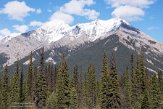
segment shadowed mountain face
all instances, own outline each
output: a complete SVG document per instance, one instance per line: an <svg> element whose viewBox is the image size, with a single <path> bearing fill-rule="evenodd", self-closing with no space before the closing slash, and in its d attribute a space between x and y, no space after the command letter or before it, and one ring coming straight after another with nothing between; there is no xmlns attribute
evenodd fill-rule
<svg viewBox="0 0 163 109"><path fill-rule="evenodd" d="M56 27L50 26L47 31L45 28L40 28L36 30L31 32L25 33L17 37L15 37L9 40L3 39L1 40L0 49L0 63L1 69L4 64L8 64L12 66L13 63L19 58L21 63L27 65L29 61L28 60L30 51L34 51L33 59L36 64L39 59L39 52L41 47L45 47L45 56L46 62L51 62L57 64L60 60L60 53L64 53L69 64L70 69L76 64L84 71L86 71L86 67L90 64L95 64L97 69L97 73L101 72L100 71L101 62L104 52L108 53L108 54L111 59L111 54L114 54L116 59L117 69L120 74L123 72L126 67L130 65L130 57L133 52L136 58L140 51L142 47L144 49L145 59L146 66L149 71L155 73L158 69L162 70L163 66L163 48L162 43L156 41L134 27L133 27L123 20L121 19L112 19L107 21L97 20L89 23L81 24L76 25L71 27L65 24L61 23L56 23L61 26ZM57 36L57 40L53 37ZM51 24L47 24L46 27L49 25Z"/></svg>

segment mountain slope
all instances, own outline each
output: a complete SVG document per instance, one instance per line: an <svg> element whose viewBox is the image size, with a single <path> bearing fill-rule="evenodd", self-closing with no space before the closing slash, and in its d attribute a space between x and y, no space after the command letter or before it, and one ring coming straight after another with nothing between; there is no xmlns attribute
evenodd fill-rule
<svg viewBox="0 0 163 109"><path fill-rule="evenodd" d="M60 53L64 51L71 68L74 64L78 64L83 67L89 63L94 63L99 66L101 61L101 57L104 51L108 51L110 53L115 52L115 53L119 67L118 68L119 72L122 72L129 62L128 57L132 54L130 53L135 53L135 56L139 54L141 48L143 47L145 51L146 61L146 67L150 70L154 72L158 69L162 69L163 65L162 61L163 57L163 44L156 41L136 28L132 26L124 20L117 18L106 20L107 21L99 20L93 21L89 23L78 24L72 27L68 25L61 21L54 21L45 23L44 25L36 30L21 34L21 35L10 39L10 40L3 41L4 39L1 40L0 47L0 54L3 55L4 61L0 63L1 67L6 63L11 65L19 58L24 64L28 64L28 56L30 51L34 51L34 58L36 61L39 57L38 56L39 49L44 46L45 47L46 61L52 61L55 65L58 61L59 63Z"/></svg>

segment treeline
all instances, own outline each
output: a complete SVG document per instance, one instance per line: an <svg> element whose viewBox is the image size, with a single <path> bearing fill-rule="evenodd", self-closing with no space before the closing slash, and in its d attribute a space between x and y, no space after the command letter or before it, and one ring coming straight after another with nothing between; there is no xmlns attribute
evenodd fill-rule
<svg viewBox="0 0 163 109"><path fill-rule="evenodd" d="M95 65L92 64L88 66L88 70L86 72L82 72L76 64L70 76L69 68L67 63L63 54L62 54L60 64L54 65L51 63L45 64L44 55L44 50L42 49L40 56L40 60L38 65L34 65L32 58L32 52L29 59L28 71L24 72L23 66L18 60L15 64L15 69L12 76L9 76L9 71L7 65L4 67L0 81L0 109L27 109L22 106L28 103L32 103L33 108L40 109L163 109L163 83L162 72L160 71L156 74L150 75L144 65L144 57L143 52L136 58L133 54L130 59L130 65L126 67L126 71L121 76L117 74L117 66L115 62L115 58L113 54L109 59L106 53L104 53L100 67L101 69L100 77L97 78ZM20 103L22 107L14 107L14 105L19 106ZM28 74L24 77L25 73Z"/></svg>

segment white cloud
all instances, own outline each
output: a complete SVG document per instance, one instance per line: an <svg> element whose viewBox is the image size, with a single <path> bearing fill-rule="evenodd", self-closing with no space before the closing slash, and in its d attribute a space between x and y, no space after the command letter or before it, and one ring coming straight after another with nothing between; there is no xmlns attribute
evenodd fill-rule
<svg viewBox="0 0 163 109"><path fill-rule="evenodd" d="M25 17L29 16L29 13L32 12L40 12L40 10L35 9L28 6L26 4L23 0L22 2L16 1L11 1L7 3L4 5L4 8L0 10L0 14L4 14L9 15L7 16L11 19L22 21Z"/></svg>
<svg viewBox="0 0 163 109"><path fill-rule="evenodd" d="M71 0L71 1L65 4L63 4L65 5L61 7L60 10L61 11L68 14L76 15L80 16L84 16L90 19L91 20L96 19L99 15L99 13L97 11L86 8L87 7L93 5L95 2L92 0Z"/></svg>
<svg viewBox="0 0 163 109"><path fill-rule="evenodd" d="M50 19L54 19L52 20L57 19L62 20L68 23L72 23L74 19L73 15L82 16L87 18L91 20L97 19L99 15L100 14L96 11L92 9L87 8L95 3L94 0L71 0L70 2L66 3L62 6L60 7L58 11L54 12L53 14L50 18Z"/></svg>
<svg viewBox="0 0 163 109"><path fill-rule="evenodd" d="M116 17L120 17L128 21L140 20L143 15L144 17L144 11L141 9L136 7L128 6L121 6L117 8L112 12L112 16Z"/></svg>
<svg viewBox="0 0 163 109"><path fill-rule="evenodd" d="M114 11L112 12L112 16L120 17L124 19L129 21L140 20L145 14L145 13L144 9L147 8L157 0L104 0L108 3L106 4L112 5L110 6L114 8Z"/></svg>
<svg viewBox="0 0 163 109"><path fill-rule="evenodd" d="M2 39L7 36L14 36L12 37L19 35L20 33L11 32L8 28L4 28L0 30L0 39Z"/></svg>
<svg viewBox="0 0 163 109"><path fill-rule="evenodd" d="M42 13L42 10L39 8L40 9L36 9L36 13L38 14Z"/></svg>
<svg viewBox="0 0 163 109"><path fill-rule="evenodd" d="M6 28L0 30L0 35L3 36L7 36L11 34L10 30Z"/></svg>
<svg viewBox="0 0 163 109"><path fill-rule="evenodd" d="M153 3L154 3L154 0L106 0L108 4L111 4L113 8L114 7L118 7L124 5L128 5L136 7L143 8L148 6Z"/></svg>
<svg viewBox="0 0 163 109"><path fill-rule="evenodd" d="M29 26L36 27L40 27L43 23L44 22L36 21L31 21L29 25Z"/></svg>
<svg viewBox="0 0 163 109"><path fill-rule="evenodd" d="M89 18L87 19L94 20L92 19L97 19L97 18L99 15L99 13L94 10L85 9L84 12L85 10L84 15L85 15Z"/></svg>
<svg viewBox="0 0 163 109"><path fill-rule="evenodd" d="M60 11L58 11L54 13L50 18L50 20L57 20L55 19L60 20L64 21L64 22L69 24L73 22L74 20L73 16L70 15L62 12Z"/></svg>
<svg viewBox="0 0 163 109"><path fill-rule="evenodd" d="M27 32L26 31L30 28L26 25L15 25L12 27L16 28L14 29L21 33Z"/></svg>

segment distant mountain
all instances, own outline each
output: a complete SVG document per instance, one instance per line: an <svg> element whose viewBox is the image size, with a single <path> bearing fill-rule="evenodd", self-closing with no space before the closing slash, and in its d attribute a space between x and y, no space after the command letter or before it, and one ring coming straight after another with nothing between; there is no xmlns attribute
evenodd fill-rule
<svg viewBox="0 0 163 109"><path fill-rule="evenodd" d="M1 69L4 64L12 65L18 58L23 64L28 64L28 56L31 51L35 52L34 53L33 60L39 60L38 54L41 47L45 47L45 52L46 62L50 61L55 64L59 62L61 52L64 52L69 63L71 68L75 64L77 64L84 69L86 68L86 65L91 63L97 65L97 66L101 65L101 59L104 51L108 52L109 54L113 52L116 56L116 60L118 65L118 69L119 73L123 72L124 68L129 64L129 58L132 53L136 55L140 54L140 49L143 47L145 51L145 55L146 61L145 59L147 69L155 73L158 69L163 70L163 43L158 42L138 29L134 27L128 23L124 20L119 18L114 18L109 20L103 21L105 20L96 20L89 23L78 24L74 26L70 26L61 21L53 21L46 23L41 27L33 31L28 32L12 38L6 37L0 40L0 63Z"/></svg>

